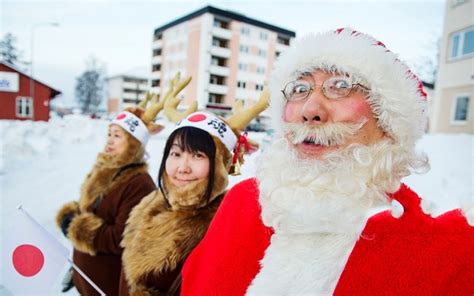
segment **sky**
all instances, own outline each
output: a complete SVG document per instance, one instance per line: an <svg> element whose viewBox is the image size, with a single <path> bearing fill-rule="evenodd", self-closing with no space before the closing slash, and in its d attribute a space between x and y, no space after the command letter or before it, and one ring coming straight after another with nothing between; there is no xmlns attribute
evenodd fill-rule
<svg viewBox="0 0 474 296"><path fill-rule="evenodd" d="M0 222L0 242L7 233L19 229L15 219L16 208L19 204L48 231L66 247L71 248L70 243L56 226L54 220L57 211L64 203L78 199L81 185L86 175L91 169L97 154L104 147L109 120L92 120L87 116L71 115L63 119L53 118L48 122L0 120L0 133L5 144L0 146L0 183L3 187L1 191ZM472 144L474 140L474 136L465 134L425 134L416 147L420 150L425 151L430 159L431 169L429 173L422 175L414 174L402 180L422 197L431 202L434 217L448 210L474 202L474 189L472 164L473 160ZM174 124L162 118L159 122L166 127L162 132L151 137L147 146L149 170L150 175L156 180L166 139L173 129ZM230 176L230 187L243 179L255 176L256 166L260 154L269 144L269 137L264 133L251 133L248 137L259 142L261 149L254 153L245 157L245 163L242 167L242 176ZM66 294L61 294L58 283L52 287L53 292L47 295L78 295L77 291L73 290ZM4 283L0 278L0 296L11 296L1 287ZM60 273L58 278L59 282L65 273ZM0 255L4 245L0 243ZM0 264L0 273L4 265ZM2 152L9 157L2 157Z"/></svg>
<svg viewBox="0 0 474 296"><path fill-rule="evenodd" d="M261 0L243 1L186 1L178 0L168 1L158 0L118 1L114 0L88 1L48 1L0 0L0 34L2 38L8 31L17 37L17 46L22 53L21 59L26 62L30 62L33 54L33 70L35 78L61 91L63 95L54 101L58 104L71 105L74 101L74 90L75 80L86 68L86 62L93 56L105 67L106 77L142 69L151 70L151 48L153 32L156 28L208 5L230 10L296 32L296 36L300 37L312 32L321 32L347 26L372 35L385 44L410 65L418 66L436 56L436 44L442 33L442 29L445 4L443 0L397 1L376 0L356 1L301 1L265 1ZM27 63L22 67L28 74L31 68ZM58 23L56 28L50 23Z"/></svg>

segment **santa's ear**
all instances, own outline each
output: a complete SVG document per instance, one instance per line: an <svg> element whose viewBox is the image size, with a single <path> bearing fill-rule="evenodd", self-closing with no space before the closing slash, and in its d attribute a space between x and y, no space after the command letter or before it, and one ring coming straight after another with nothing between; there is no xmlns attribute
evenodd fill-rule
<svg viewBox="0 0 474 296"><path fill-rule="evenodd" d="M147 127L150 134L153 135L158 133L164 129L164 126L162 125L156 124L152 122L150 123L148 123Z"/></svg>

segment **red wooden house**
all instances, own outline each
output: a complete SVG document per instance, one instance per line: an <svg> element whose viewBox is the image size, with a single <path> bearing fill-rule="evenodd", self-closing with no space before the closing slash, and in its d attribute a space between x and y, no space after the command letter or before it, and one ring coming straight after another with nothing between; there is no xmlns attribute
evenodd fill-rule
<svg viewBox="0 0 474 296"><path fill-rule="evenodd" d="M0 61L0 119L13 119L24 120L49 121L50 101L62 92L34 79L31 81L30 76L26 74L14 66L4 61Z"/></svg>

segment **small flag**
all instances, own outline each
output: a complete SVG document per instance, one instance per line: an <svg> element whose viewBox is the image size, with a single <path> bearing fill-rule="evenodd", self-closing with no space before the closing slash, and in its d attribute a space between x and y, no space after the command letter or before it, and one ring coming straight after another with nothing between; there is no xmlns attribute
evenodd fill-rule
<svg viewBox="0 0 474 296"><path fill-rule="evenodd" d="M62 245L48 232L39 224L20 206L16 214L10 227L6 228L5 235L2 239L2 251L0 265L2 277L1 281L2 285L15 295L45 295L50 294L52 288L62 274L69 257L69 251Z"/></svg>

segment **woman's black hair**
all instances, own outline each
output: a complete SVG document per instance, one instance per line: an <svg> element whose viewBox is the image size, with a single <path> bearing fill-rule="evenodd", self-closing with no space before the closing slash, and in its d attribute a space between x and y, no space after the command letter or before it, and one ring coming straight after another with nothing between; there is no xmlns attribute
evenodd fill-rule
<svg viewBox="0 0 474 296"><path fill-rule="evenodd" d="M214 184L215 172L215 163L216 147L212 137L208 132L194 127L184 127L176 130L169 136L165 146L158 175L157 183L159 188L168 204L169 205L168 199L165 192L163 182L163 176L166 172L166 162L175 139L178 139L178 142L184 151L193 153L198 152L204 153L209 159L209 172L208 183L204 197L208 203L211 196Z"/></svg>

